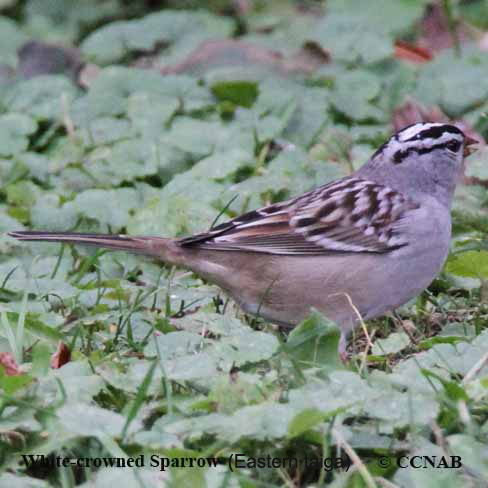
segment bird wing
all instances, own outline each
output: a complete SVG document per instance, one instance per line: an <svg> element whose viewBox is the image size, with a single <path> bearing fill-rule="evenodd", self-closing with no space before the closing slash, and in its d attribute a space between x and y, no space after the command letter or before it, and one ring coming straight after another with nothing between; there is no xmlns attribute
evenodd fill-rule
<svg viewBox="0 0 488 488"><path fill-rule="evenodd" d="M386 186L356 177L347 177L318 188L297 198L264 207L244 214L232 220L219 225L207 232L179 240L181 246L197 246L205 249L250 251L277 254L299 255L336 253L341 252L366 252L381 253L407 245L406 236L401 232L400 223L406 211L419 207L400 193Z"/></svg>

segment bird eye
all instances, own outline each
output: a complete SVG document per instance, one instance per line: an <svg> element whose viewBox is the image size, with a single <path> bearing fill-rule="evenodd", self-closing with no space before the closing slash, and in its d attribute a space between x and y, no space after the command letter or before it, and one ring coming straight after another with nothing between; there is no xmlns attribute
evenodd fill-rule
<svg viewBox="0 0 488 488"><path fill-rule="evenodd" d="M453 152L457 152L460 148L461 146L461 142L459 141L451 141L446 144L447 149Z"/></svg>

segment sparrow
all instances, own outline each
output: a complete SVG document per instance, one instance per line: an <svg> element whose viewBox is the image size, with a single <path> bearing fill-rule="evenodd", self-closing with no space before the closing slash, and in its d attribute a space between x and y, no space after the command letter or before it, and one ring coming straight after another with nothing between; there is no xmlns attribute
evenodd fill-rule
<svg viewBox="0 0 488 488"><path fill-rule="evenodd" d="M451 235L451 205L457 180L461 172L464 157L470 153L475 140L468 137L456 126L442 123L418 123L400 130L381 146L361 168L350 175L326 184L294 198L253 210L201 233L183 238L90 234L66 232L16 231L8 234L22 241L45 241L87 245L144 254L169 265L185 268L220 287L237 302L244 311L281 326L295 327L315 308L340 326L339 355L346 359L347 336L360 322L380 316L411 300L427 287L442 268L448 254Z"/></svg>

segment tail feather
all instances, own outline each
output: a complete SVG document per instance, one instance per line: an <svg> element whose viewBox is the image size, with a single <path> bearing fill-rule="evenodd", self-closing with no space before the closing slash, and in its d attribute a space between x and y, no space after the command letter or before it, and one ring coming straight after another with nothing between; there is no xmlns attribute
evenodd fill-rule
<svg viewBox="0 0 488 488"><path fill-rule="evenodd" d="M174 247L174 240L170 239L154 237L134 237L123 235L112 235L81 233L67 232L21 231L9 232L8 235L22 241L42 241L66 243L77 244L100 247L116 250L121 250L153 256L170 262L173 260L168 257L170 248Z"/></svg>

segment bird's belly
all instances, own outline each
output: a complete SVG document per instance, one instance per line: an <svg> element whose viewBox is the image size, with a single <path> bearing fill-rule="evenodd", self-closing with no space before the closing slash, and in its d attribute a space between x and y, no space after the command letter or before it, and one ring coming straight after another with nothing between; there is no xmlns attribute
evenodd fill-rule
<svg viewBox="0 0 488 488"><path fill-rule="evenodd" d="M441 268L447 253L431 252L427 251L416 255L389 257L373 255L334 257L329 256L309 258L290 258L281 271L281 278L275 280L261 297L241 303L242 308L249 313L259 315L268 320L283 325L292 326L297 324L309 314L311 308L315 308L346 330L352 329L358 322L360 315L364 320L377 317L407 302L416 296L431 283Z"/></svg>
<svg viewBox="0 0 488 488"><path fill-rule="evenodd" d="M205 268L198 266L195 270L220 286L235 299L244 311L281 325L294 326L306 317L312 308L316 308L326 316L337 323L345 331L352 329L358 322L359 315L364 319L370 319L393 309L415 297L428 285L440 270L447 254L447 249L424 248L413 254L403 248L388 256L376 254L352 254L313 256L281 256L257 253L246 253L245 266L236 265L243 257L243 253L221 252L216 256L211 251L202 255Z"/></svg>

